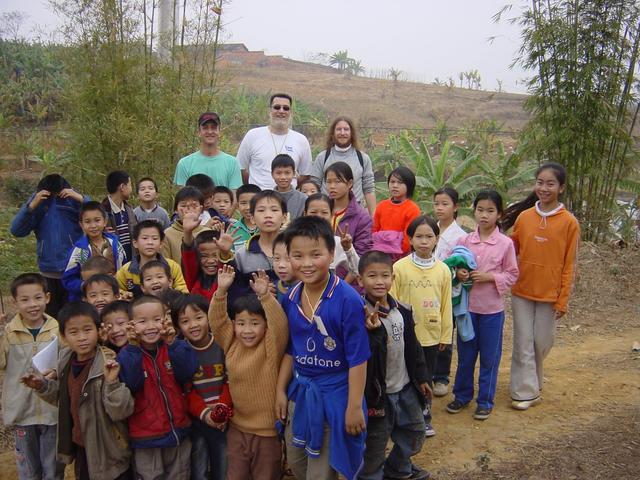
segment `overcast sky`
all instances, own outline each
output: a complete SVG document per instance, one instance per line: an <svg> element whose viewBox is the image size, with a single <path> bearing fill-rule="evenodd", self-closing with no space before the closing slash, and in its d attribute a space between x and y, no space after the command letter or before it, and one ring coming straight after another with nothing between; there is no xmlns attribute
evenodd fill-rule
<svg viewBox="0 0 640 480"><path fill-rule="evenodd" d="M392 67L403 71L409 79L430 82L437 78L444 80L451 76L457 81L458 72L476 69L481 73L483 88L491 90L497 88L497 79L502 80L504 90L521 92L525 90L521 82L526 75L520 68L508 69L520 45L520 32L518 27L505 21L495 25L491 17L509 2L515 4L510 16L519 15L523 0L397 0L393 2L377 0L234 0L223 11L227 42L243 42L251 50L265 50L267 54L278 54L303 61L314 53L323 52L329 54L346 49L352 58L359 59L368 70L386 70ZM50 11L47 0L0 0L0 11L19 10L29 15L24 30L53 31L60 22ZM496 37L492 44L489 37Z"/></svg>

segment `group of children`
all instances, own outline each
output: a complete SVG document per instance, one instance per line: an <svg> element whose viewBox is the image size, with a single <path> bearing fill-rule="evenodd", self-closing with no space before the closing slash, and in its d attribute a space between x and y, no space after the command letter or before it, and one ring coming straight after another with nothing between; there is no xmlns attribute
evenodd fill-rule
<svg viewBox="0 0 640 480"><path fill-rule="evenodd" d="M533 196L503 211L501 195L491 189L478 194L472 205L477 228L468 235L457 223L458 193L447 186L434 194L434 218L423 214L411 199L416 185L414 173L402 166L388 176L390 198L380 203L373 217L354 199L352 170L344 161L331 164L325 171L326 194L310 180L291 188L296 168L290 156L278 154L272 165L276 191L245 184L234 192L196 174L176 193L172 219L157 203L157 184L148 177L137 182L140 207L130 208L131 180L124 172L112 172L107 180L109 196L101 203L84 200L78 212L82 235L70 253L62 281L70 299L54 318L45 313L49 297L46 278L39 274L19 274L10 287L18 312L6 326L0 345L0 368L4 369L3 412L5 424L14 425L19 478L62 478L63 464L74 463L76 478L83 479L279 479L287 466L297 479L382 479L426 479L430 474L410 461L431 434L431 395L447 395L454 333L456 327L458 362L448 413L458 413L474 399L474 367L481 357L474 419L486 420L493 410L501 352L505 294L513 288L514 330L511 388L514 408L523 410L540 402L542 362L553 344L554 320L566 312L579 234L578 224L558 200L566 181L563 167L547 163L538 170ZM44 371L35 370L31 359L59 335L58 362ZM515 223L511 238L502 233ZM384 455L390 438L394 447Z"/></svg>

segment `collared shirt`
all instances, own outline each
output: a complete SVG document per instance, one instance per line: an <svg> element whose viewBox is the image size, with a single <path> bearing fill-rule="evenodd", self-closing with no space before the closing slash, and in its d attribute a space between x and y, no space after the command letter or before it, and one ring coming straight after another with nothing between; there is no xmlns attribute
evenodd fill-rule
<svg viewBox="0 0 640 480"><path fill-rule="evenodd" d="M515 248L511 239L499 231L497 227L485 241L481 240L478 229L459 240L457 244L467 247L475 256L477 264L477 271L490 273L494 274L494 282L484 282L474 283L470 291L469 306L469 312L484 314L498 313L504 310L504 303L503 296L517 280L519 271L515 252Z"/></svg>
<svg viewBox="0 0 640 480"><path fill-rule="evenodd" d="M120 206L115 203L110 195L107 196L107 197L110 204L111 208L113 214L117 214L124 210L124 201Z"/></svg>
<svg viewBox="0 0 640 480"><path fill-rule="evenodd" d="M368 335L365 327L364 302L356 291L333 274L330 274L327 286L322 294L320 302L314 313L313 319L309 319L304 315L302 307L303 296L302 289L304 284L300 282L294 286L283 300L282 305L289 321L290 341L287 351L293 356L295 370L305 376L312 377L346 371L367 361L370 355Z"/></svg>
<svg viewBox="0 0 640 480"><path fill-rule="evenodd" d="M450 252L456 245L460 238L461 238L468 234L460 227L455 219L444 231L441 231L435 251L434 256L440 260L444 260L450 256Z"/></svg>

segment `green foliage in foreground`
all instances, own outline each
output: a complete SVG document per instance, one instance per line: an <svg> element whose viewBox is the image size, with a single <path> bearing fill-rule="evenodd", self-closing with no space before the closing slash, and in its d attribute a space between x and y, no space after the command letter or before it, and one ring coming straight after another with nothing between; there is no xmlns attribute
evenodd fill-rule
<svg viewBox="0 0 640 480"><path fill-rule="evenodd" d="M14 277L22 273L31 272L37 272L38 268L36 260L36 244L35 235L32 234L24 238L17 238L12 235L9 230L11 221L19 209L16 208L4 208L0 210L0 287L2 295L6 297L10 295L9 286Z"/></svg>

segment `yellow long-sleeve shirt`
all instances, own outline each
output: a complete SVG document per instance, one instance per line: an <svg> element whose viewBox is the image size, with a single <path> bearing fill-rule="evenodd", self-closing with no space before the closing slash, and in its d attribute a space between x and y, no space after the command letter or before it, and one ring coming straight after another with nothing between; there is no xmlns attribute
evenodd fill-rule
<svg viewBox="0 0 640 480"><path fill-rule="evenodd" d="M431 268L423 268L416 265L410 255L397 261L393 268L395 276L390 293L396 299L412 306L417 339L423 347L432 346L439 344L451 344L453 331L451 292L452 285L450 269L438 259Z"/></svg>

